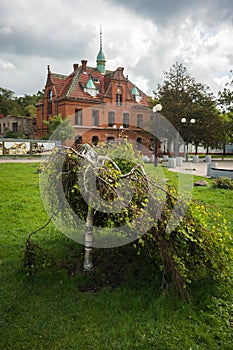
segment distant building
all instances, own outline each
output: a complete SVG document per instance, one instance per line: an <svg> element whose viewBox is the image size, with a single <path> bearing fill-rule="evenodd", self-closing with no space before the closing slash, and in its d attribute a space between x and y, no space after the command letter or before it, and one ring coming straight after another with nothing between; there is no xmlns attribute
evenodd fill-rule
<svg viewBox="0 0 233 350"><path fill-rule="evenodd" d="M130 81L124 74L124 67L119 67L112 71L106 70L106 61L102 46L102 33L100 33L100 49L96 61L96 67L91 67L87 65L87 60L82 60L80 65L76 63L73 66L73 70L69 76L65 75L52 73L49 65L43 99L37 105L37 138L42 139L47 130L46 126L43 122L49 120L50 116L61 114L63 118L69 115L75 130L75 138L78 143L91 143L96 144L99 142L112 141L122 133L130 139L136 141L140 149L140 144L148 148L151 141L143 129L144 124L150 117L147 109L149 97L137 86Z"/></svg>
<svg viewBox="0 0 233 350"><path fill-rule="evenodd" d="M6 116L0 115L0 137L5 137L8 132L10 132L16 134L23 134L28 138L34 138L36 133L36 119L32 117L24 116L12 116L10 115Z"/></svg>

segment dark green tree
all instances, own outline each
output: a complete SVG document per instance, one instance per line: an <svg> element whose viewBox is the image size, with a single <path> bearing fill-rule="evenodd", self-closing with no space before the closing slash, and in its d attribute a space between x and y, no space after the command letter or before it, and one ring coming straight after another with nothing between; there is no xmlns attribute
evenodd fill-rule
<svg viewBox="0 0 233 350"><path fill-rule="evenodd" d="M218 96L218 106L221 112L222 112L221 117L222 124L221 131L221 141L224 152L225 152L225 146L228 142L232 142L233 140L233 73L232 69L229 73L229 76L228 81L225 85L222 91L219 91Z"/></svg>
<svg viewBox="0 0 233 350"><path fill-rule="evenodd" d="M36 117L36 109L35 105L31 104L27 105L24 109L25 115L32 117L36 118L34 117Z"/></svg>
<svg viewBox="0 0 233 350"><path fill-rule="evenodd" d="M36 116L36 105L43 96L43 91L38 91L37 94L29 95L25 94L24 96L16 97L16 100L21 107L24 115L28 115L34 117Z"/></svg>
<svg viewBox="0 0 233 350"><path fill-rule="evenodd" d="M22 109L21 107L14 98L14 92L10 90L0 87L0 113L4 115L4 116L9 115L21 115L22 113Z"/></svg>
<svg viewBox="0 0 233 350"><path fill-rule="evenodd" d="M230 70L229 74L228 81L225 85L225 86L223 90L218 92L218 102L220 109L224 112L233 112L233 70Z"/></svg>
<svg viewBox="0 0 233 350"><path fill-rule="evenodd" d="M218 118L219 114L216 105L215 99L208 86L198 83L187 71L183 64L177 62L168 70L170 71L164 73L165 79L163 83L158 85L157 91L154 91L155 97L159 100L163 107L163 114L174 126L179 132L185 141L193 142L197 148L201 143L207 147L213 144L215 136L213 133L213 129L218 123ZM191 119L195 119L195 123L191 125L189 122ZM187 123L181 123L182 118L186 119Z"/></svg>
<svg viewBox="0 0 233 350"><path fill-rule="evenodd" d="M41 99L43 95L43 91L38 91L37 94L20 96L21 97L14 96L14 92L8 89L7 89L0 87L0 113L4 115L4 116L9 115L18 115L36 117L36 103Z"/></svg>

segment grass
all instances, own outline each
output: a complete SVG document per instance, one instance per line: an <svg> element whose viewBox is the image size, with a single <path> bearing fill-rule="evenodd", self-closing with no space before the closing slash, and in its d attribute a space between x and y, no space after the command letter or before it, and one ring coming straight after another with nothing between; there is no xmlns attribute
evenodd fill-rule
<svg viewBox="0 0 233 350"><path fill-rule="evenodd" d="M233 191L231 190L215 188L213 185L213 180L208 178L203 179L209 184L205 187L199 186L193 187L192 198L196 200L204 203L210 207L212 211L213 215L218 211L222 213L228 222L228 227L233 237ZM163 168L163 174L165 178L168 178L168 183L175 185L180 181L182 181L186 178L190 179L193 183L203 178L203 177L197 176L188 175L184 174L180 175L175 172L170 171L166 168ZM151 165L148 166L148 171L153 173L153 169L151 169Z"/></svg>
<svg viewBox="0 0 233 350"><path fill-rule="evenodd" d="M80 350L121 350L154 349L163 350L232 349L233 338L231 321L232 317L232 286L222 286L210 281L200 281L191 287L191 301L184 303L172 293L165 298L160 291L160 275L143 256L138 256L131 248L125 247L114 249L96 249L94 258L97 268L93 279L78 271L83 257L83 247L65 237L51 224L32 238L42 249L37 275L31 277L27 276L23 267L24 248L28 233L43 225L48 219L41 200L38 185L38 175L35 163L23 164L11 163L9 164L0 164L0 191L1 195L0 210L0 274L1 278L0 291L0 349L21 350L25 349ZM193 197L204 202L220 207L229 220L233 216L232 199L233 191L211 189L211 185L206 188L194 188ZM165 170L165 176L173 183L177 183L177 174ZM106 282L107 277L110 281L109 286L105 284L103 289L101 282ZM153 174L153 166L147 169ZM101 269L101 265L105 265L105 270Z"/></svg>

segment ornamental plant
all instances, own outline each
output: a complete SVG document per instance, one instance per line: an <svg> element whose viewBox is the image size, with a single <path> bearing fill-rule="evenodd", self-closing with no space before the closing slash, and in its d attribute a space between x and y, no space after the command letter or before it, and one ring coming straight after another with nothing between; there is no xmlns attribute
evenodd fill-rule
<svg viewBox="0 0 233 350"><path fill-rule="evenodd" d="M213 182L214 187L220 188L223 189L228 189L233 190L233 183L232 179L231 179L228 177L222 177L215 179Z"/></svg>

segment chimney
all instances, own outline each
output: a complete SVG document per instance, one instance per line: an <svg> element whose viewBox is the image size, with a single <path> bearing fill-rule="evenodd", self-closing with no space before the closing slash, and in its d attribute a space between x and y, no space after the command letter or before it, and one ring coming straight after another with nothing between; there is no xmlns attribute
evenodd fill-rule
<svg viewBox="0 0 233 350"><path fill-rule="evenodd" d="M79 64L75 63L73 65L73 69L74 71L78 68Z"/></svg>
<svg viewBox="0 0 233 350"><path fill-rule="evenodd" d="M82 69L84 73L86 71L87 61L87 60L83 60L81 61L82 65Z"/></svg>

